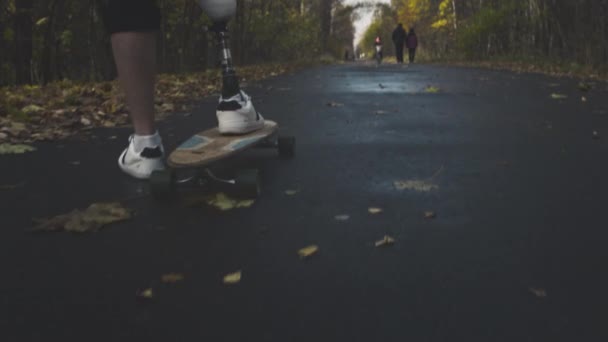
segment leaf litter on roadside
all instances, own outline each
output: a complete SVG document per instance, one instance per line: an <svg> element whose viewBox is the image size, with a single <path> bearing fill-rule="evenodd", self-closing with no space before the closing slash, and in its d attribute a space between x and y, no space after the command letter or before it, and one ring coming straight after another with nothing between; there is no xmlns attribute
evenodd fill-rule
<svg viewBox="0 0 608 342"><path fill-rule="evenodd" d="M80 135L84 137L83 128L88 129L100 127L119 127L129 123L128 110L122 89L117 81L95 82L83 82L63 80L42 86L32 85L13 87L0 87L0 142L19 143L27 143L62 139L73 136ZM156 99L157 118L162 119L176 112L189 112L201 97L217 93L221 84L221 70L211 70L202 72L183 74L159 74L155 89ZM290 63L278 64L243 66L239 72L242 79L255 81L302 68L306 63ZM20 126L18 130L14 129L14 124Z"/></svg>
<svg viewBox="0 0 608 342"><path fill-rule="evenodd" d="M83 211L76 209L67 214L59 215L50 219L36 220L39 224L30 231L38 232L58 232L62 231L74 233L83 233L96 232L110 224L131 219L132 213L130 209L124 207L119 203L115 202L113 203L95 203L91 205Z"/></svg>

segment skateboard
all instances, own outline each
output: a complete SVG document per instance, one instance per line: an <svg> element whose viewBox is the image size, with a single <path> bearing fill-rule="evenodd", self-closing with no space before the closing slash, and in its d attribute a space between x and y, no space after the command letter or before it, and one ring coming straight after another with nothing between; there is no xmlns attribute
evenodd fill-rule
<svg viewBox="0 0 608 342"><path fill-rule="evenodd" d="M229 185L237 195L248 198L257 198L260 193L260 178L258 169L239 170L234 179L222 179L214 175L210 168L219 161L252 148L265 148L276 149L280 158L292 158L295 154L295 136L280 136L278 123L266 119L264 127L256 131L242 135L221 135L217 127L205 130L194 135L177 147L167 158L168 169L153 172L150 179L151 191L154 196L163 198L174 193L178 185L187 184L205 185L214 182ZM177 179L177 170L192 169L196 171L194 176L183 179Z"/></svg>

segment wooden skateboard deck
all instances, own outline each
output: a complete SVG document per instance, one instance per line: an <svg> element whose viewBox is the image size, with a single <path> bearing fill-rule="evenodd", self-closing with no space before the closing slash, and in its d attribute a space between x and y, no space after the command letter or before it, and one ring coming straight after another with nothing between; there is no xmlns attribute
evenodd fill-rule
<svg viewBox="0 0 608 342"><path fill-rule="evenodd" d="M238 152L254 146L277 132L278 126L276 122L265 120L265 125L262 129L243 135L221 135L217 127L200 132L196 134L176 148L169 156L168 163L171 167L177 168L196 167L205 166L221 159L226 158Z"/></svg>

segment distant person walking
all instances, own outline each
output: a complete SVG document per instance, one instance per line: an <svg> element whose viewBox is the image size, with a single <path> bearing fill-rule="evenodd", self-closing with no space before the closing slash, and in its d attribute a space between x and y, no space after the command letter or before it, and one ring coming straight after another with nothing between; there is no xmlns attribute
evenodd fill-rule
<svg viewBox="0 0 608 342"><path fill-rule="evenodd" d="M395 47L397 62L401 64L404 62L403 54L404 52L404 46L406 38L406 32L403 27L402 23L399 23L397 27L395 29L392 34L392 39L395 46Z"/></svg>
<svg viewBox="0 0 608 342"><path fill-rule="evenodd" d="M410 63L414 63L416 52L416 50L418 46L418 41L417 37L413 28L410 28L410 30L407 36L406 41L406 45L409 51L409 61Z"/></svg>

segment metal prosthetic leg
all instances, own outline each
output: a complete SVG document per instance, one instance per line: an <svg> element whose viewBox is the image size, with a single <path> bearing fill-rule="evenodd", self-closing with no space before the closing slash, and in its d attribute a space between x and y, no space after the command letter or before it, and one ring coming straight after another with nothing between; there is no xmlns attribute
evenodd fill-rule
<svg viewBox="0 0 608 342"><path fill-rule="evenodd" d="M241 94L240 87L237 74L232 62L232 58L228 42L229 37L226 22L212 24L210 28L211 31L215 33L217 45L220 53L223 80L222 95L222 99L228 99L236 95Z"/></svg>

